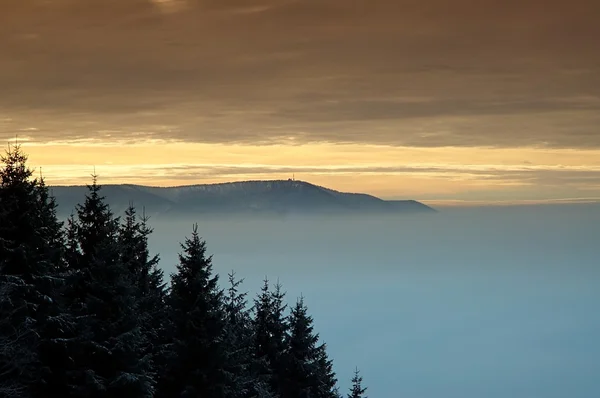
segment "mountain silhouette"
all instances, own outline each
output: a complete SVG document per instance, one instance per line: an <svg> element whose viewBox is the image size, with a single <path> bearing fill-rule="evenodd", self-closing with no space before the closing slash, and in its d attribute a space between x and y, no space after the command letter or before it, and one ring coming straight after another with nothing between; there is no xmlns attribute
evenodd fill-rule
<svg viewBox="0 0 600 398"><path fill-rule="evenodd" d="M201 213L222 214L242 213L259 214L263 213L290 214L390 213L412 213L435 212L432 208L413 200L383 200L371 195L360 193L345 193L297 180L272 180L270 181L250 181L170 187L154 187L128 184L118 185L103 185L102 193L115 213L120 214L132 202L139 210L143 207L148 215L180 215ZM78 203L82 203L87 190L86 186L54 186L50 188L57 200L60 215L70 214Z"/></svg>

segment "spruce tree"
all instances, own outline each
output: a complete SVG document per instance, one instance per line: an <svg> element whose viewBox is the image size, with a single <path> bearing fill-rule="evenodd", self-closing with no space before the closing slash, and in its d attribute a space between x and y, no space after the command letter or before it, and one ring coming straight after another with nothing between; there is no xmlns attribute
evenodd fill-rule
<svg viewBox="0 0 600 398"><path fill-rule="evenodd" d="M2 165L0 172L0 390L5 394L20 394L24 396L36 396L37 386L47 383L54 364L40 355L40 347L52 338L52 322L59 318L60 312L56 301L57 289L60 284L59 271L62 254L62 238L61 225L56 216L56 205L43 181L33 178L33 172L27 165L27 157L18 145L9 147L6 155L1 157Z"/></svg>
<svg viewBox="0 0 600 398"><path fill-rule="evenodd" d="M352 380L352 386L350 389L350 393L347 398L368 398L364 395L367 389L362 386L362 383L363 379L359 372L358 368L356 368Z"/></svg>
<svg viewBox="0 0 600 398"><path fill-rule="evenodd" d="M225 328L225 342L227 349L229 367L228 370L232 377L231 397L252 397L255 393L254 389L255 381L251 375L252 355L252 331L250 326L251 320L251 315L247 307L246 293L241 293L239 290L243 280L237 280L233 271L228 276L228 287L224 299L224 305L226 317Z"/></svg>
<svg viewBox="0 0 600 398"><path fill-rule="evenodd" d="M253 360L252 373L263 394L272 394L276 396L282 396L283 388L282 380L283 375L285 347L288 329L288 321L285 315L286 306L284 302L285 295L279 282L275 285L275 289L271 291L266 277L262 288L255 300L254 305L253 334Z"/></svg>
<svg viewBox="0 0 600 398"><path fill-rule="evenodd" d="M141 328L145 341L144 354L150 356L152 360L152 368L158 382L165 370L168 323L168 316L166 304L166 285L163 279L163 271L158 267L159 255L151 256L149 252L148 238L153 231L148 225L148 219L144 214L139 219L135 208L131 202L125 213L125 217L119 231L119 240L121 247L121 261L130 273L134 287L138 307L138 315L141 322Z"/></svg>
<svg viewBox="0 0 600 398"><path fill-rule="evenodd" d="M35 365L37 358L35 350L36 345L33 312L37 300L32 300L31 293L36 293L32 285L34 274L39 272L32 263L26 261L29 239L35 230L33 209L36 182L32 180L32 172L26 165L26 156L21 152L19 147L9 148L6 155L1 158L3 167L0 171L0 317L0 390L6 393L25 394L29 385L35 378Z"/></svg>
<svg viewBox="0 0 600 398"><path fill-rule="evenodd" d="M77 205L77 218L75 227L77 240L74 250L69 277L69 288L65 295L69 301L69 310L77 320L77 327L70 337L69 353L72 361L69 371L69 395L73 397L110 397L114 396L143 397L153 397L154 385L148 356L144 356L145 339L142 332L135 286L128 268L121 260L121 246L119 242L119 221L113 214L100 193L101 188L93 175L93 182L89 187L83 205Z"/></svg>
<svg viewBox="0 0 600 398"><path fill-rule="evenodd" d="M32 395L36 397L43 397L61 395L65 392L66 376L65 369L69 363L67 345L64 338L70 331L74 330L75 322L64 306L63 295L66 288L66 270L65 235L63 229L63 223L58 221L56 201L45 184L44 177L40 177L39 183L36 188L38 192L38 211L41 232L47 245L39 245L38 248L44 248L44 257L50 272L45 277L40 279L45 291L50 292L46 302L45 318L38 324L38 334L40 338L40 343L38 347L38 355L40 362L40 376L32 390Z"/></svg>
<svg viewBox="0 0 600 398"><path fill-rule="evenodd" d="M143 241L141 258L145 264L142 274L148 274L139 281L138 290L141 294L140 299L140 307L148 322L143 328L148 344L148 351L151 355L157 388L162 384L164 376L167 372L169 350L172 340L172 330L171 319L169 315L170 309L168 302L168 290L164 278L164 271L158 266L159 255L149 256L147 237L154 231L148 225L148 217L143 213L140 224L140 234L145 237Z"/></svg>
<svg viewBox="0 0 600 398"><path fill-rule="evenodd" d="M145 318L145 323L159 321L157 313L162 313L165 306L166 292L166 285L164 281L162 270L158 267L159 255L150 256L147 238L154 232L148 225L148 218L144 215L139 221L134 207L131 203L125 213L125 219L119 230L119 240L121 248L121 261L127 268L131 276L139 302L139 307Z"/></svg>
<svg viewBox="0 0 600 398"><path fill-rule="evenodd" d="M333 370L333 361L328 356L326 349L326 344L324 343L317 347L316 363L317 371L317 383L318 387L316 397L339 398L340 394L337 385L337 381L335 373Z"/></svg>
<svg viewBox="0 0 600 398"><path fill-rule="evenodd" d="M218 276L212 274L212 257L206 255L206 243L198 235L197 225L194 225L192 234L182 245L183 252L179 254L179 262L176 273L172 275L171 291L169 299L173 322L173 354L165 389L161 392L161 396L170 397L204 397L217 398L228 397L232 380L228 370L228 352L224 342L225 312L223 306L223 293L218 286Z"/></svg>
<svg viewBox="0 0 600 398"><path fill-rule="evenodd" d="M335 386L336 382L331 362L327 357L324 344L318 345L319 335L313 331L313 319L308 313L302 296L291 310L289 321L290 328L285 359L284 392L283 396L293 398L329 398L336 397Z"/></svg>

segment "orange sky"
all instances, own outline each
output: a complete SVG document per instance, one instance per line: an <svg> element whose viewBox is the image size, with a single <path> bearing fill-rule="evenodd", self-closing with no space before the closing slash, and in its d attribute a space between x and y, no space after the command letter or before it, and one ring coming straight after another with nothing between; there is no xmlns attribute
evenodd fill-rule
<svg viewBox="0 0 600 398"><path fill-rule="evenodd" d="M141 142L133 144L74 142L41 144L24 142L23 147L29 153L32 164L40 168L50 184L79 184L89 182L89 176L95 170L103 183L129 183L167 186L255 179L285 179L293 177L344 191L363 191L387 198L414 198L433 203L461 201L486 202L505 201L509 202L569 199L598 199L600 187L593 182L600 169L600 150L535 149L517 148L422 148L356 144L323 144L258 146L235 144L210 144L167 142Z"/></svg>
<svg viewBox="0 0 600 398"><path fill-rule="evenodd" d="M0 6L0 138L9 141L18 135L34 166L42 166L49 184L86 183L94 166L104 183L128 182L155 185L173 185L249 179L298 178L337 189L367 192L389 198L411 198L431 201L507 202L599 198L600 186L600 53L597 48L599 4L592 0L557 1L429 0L85 0L2 0Z"/></svg>

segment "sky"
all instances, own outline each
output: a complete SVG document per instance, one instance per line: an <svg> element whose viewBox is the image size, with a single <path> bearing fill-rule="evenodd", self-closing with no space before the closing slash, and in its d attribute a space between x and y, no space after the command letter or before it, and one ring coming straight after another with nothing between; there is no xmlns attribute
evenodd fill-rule
<svg viewBox="0 0 600 398"><path fill-rule="evenodd" d="M85 184L95 168L101 183L134 183L165 186L256 179L296 178L341 190L366 192L386 198L410 198L432 203L498 203L599 200L600 196L600 52L598 48L600 4L594 0L476 0L0 0L0 140L21 142L33 166L41 168L48 184Z"/></svg>

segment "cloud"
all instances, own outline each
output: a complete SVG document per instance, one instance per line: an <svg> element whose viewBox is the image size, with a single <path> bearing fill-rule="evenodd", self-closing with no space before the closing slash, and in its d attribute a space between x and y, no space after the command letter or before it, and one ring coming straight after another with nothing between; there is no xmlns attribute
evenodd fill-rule
<svg viewBox="0 0 600 398"><path fill-rule="evenodd" d="M242 0L86 0L85 7L75 0L8 0L0 17L0 139L9 139L18 133L40 141L110 138L101 131L114 130L124 137L175 140L190 142L262 144L289 142L347 142L430 147L443 146L534 146L564 148L600 148L600 59L595 38L600 36L600 26L594 18L600 8L594 0L556 1L431 1Z"/></svg>
<svg viewBox="0 0 600 398"><path fill-rule="evenodd" d="M109 181L145 183L155 180L158 176L182 183L204 180L274 179L285 175L322 176L334 177L339 176L407 176L449 181L461 181L510 186L530 186L540 190L546 187L555 187L584 190L586 186L600 186L600 167L557 166L477 165L430 164L399 166L378 166L360 165L338 166L290 166L266 164L161 164L123 165L105 164L97 167L99 173L109 176ZM51 172L66 179L81 178L81 171L90 167L79 165L50 166Z"/></svg>
<svg viewBox="0 0 600 398"><path fill-rule="evenodd" d="M167 14L175 13L183 11L187 8L187 0L149 0L151 4L152 4L161 12Z"/></svg>

